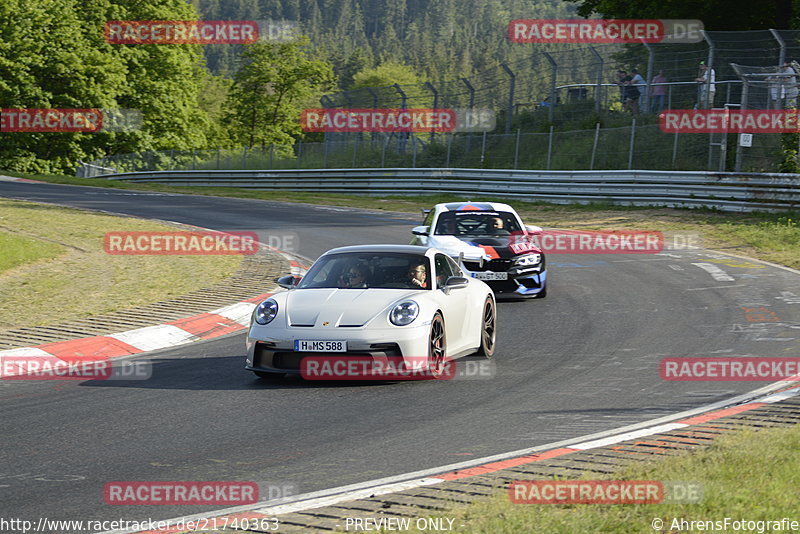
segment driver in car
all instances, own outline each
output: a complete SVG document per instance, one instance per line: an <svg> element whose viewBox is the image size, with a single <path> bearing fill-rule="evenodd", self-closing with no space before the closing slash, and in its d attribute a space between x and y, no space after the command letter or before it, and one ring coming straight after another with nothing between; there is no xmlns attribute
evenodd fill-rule
<svg viewBox="0 0 800 534"><path fill-rule="evenodd" d="M427 278L427 269L423 263L419 263L410 265L408 273L409 282L413 287L417 287L427 289L428 285Z"/></svg>
<svg viewBox="0 0 800 534"><path fill-rule="evenodd" d="M451 219L446 219L440 222L438 226L437 235L457 235L457 228L456 223L454 219L450 218Z"/></svg>
<svg viewBox="0 0 800 534"><path fill-rule="evenodd" d="M340 287L345 288L367 288L367 276L366 267L359 265L355 265L347 269L341 280Z"/></svg>
<svg viewBox="0 0 800 534"><path fill-rule="evenodd" d="M508 235L509 231L505 227L505 223L501 217L493 217L489 222L487 226L487 233L497 235Z"/></svg>

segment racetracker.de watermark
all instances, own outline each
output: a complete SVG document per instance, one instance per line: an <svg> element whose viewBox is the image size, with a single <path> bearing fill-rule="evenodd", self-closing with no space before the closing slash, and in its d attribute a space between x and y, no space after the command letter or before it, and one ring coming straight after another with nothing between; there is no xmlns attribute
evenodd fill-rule
<svg viewBox="0 0 800 534"><path fill-rule="evenodd" d="M327 355L323 356L309 356L302 358L300 365L301 377L307 380L347 381L352 380L385 381L416 380L475 380L490 379L496 377L496 367L494 360L483 360L479 361L467 360L460 361L450 360L443 362L439 371L431 369L429 357L405 357L391 356L383 358L374 358L370 356L346 356Z"/></svg>
<svg viewBox="0 0 800 534"><path fill-rule="evenodd" d="M662 379L668 381L775 381L786 380L795 381L800 380L800 358L784 357L687 357L683 358L663 358L659 364L659 374Z"/></svg>
<svg viewBox="0 0 800 534"><path fill-rule="evenodd" d="M266 40L284 42L296 39L299 25L294 21L280 20L257 20L216 21L196 20L110 20L103 25L103 35L106 42L113 44L248 44Z"/></svg>
<svg viewBox="0 0 800 534"><path fill-rule="evenodd" d="M548 254L655 254L664 250L664 237L661 232L653 231L583 231L561 230L548 230L534 235L534 241L542 251Z"/></svg>
<svg viewBox="0 0 800 534"><path fill-rule="evenodd" d="M115 481L106 483L103 488L103 501L109 505L222 505L227 506L253 504L259 501L259 485L254 482L215 481L207 482L183 481Z"/></svg>
<svg viewBox="0 0 800 534"><path fill-rule="evenodd" d="M682 20L674 19L626 20L615 19L517 19L510 22L508 26L508 37L510 41L518 43L673 43L697 43L703 40L702 31L704 27L702 21L691 19Z"/></svg>
<svg viewBox="0 0 800 534"><path fill-rule="evenodd" d="M647 480L539 480L535 481L514 481L508 485L508 495L511 502L517 504L625 504L696 503L702 500L703 486L696 482Z"/></svg>
<svg viewBox="0 0 800 534"><path fill-rule="evenodd" d="M124 232L107 232L103 239L105 253L113 255L251 255L257 253L259 246L258 235L254 232L223 232L138 231Z"/></svg>
<svg viewBox="0 0 800 534"><path fill-rule="evenodd" d="M755 110L666 110L659 115L659 128L665 133L733 133L737 132L746 133L800 133L800 111L795 109L777 110Z"/></svg>
<svg viewBox="0 0 800 534"><path fill-rule="evenodd" d="M0 380L148 380L152 375L152 365L148 362L119 362L115 364L108 360L63 360L54 356L0 356Z"/></svg>
<svg viewBox="0 0 800 534"><path fill-rule="evenodd" d="M0 110L0 132L37 133L87 133L110 132L127 132L140 129L142 125L142 113L138 110L129 109L71 108L5 108Z"/></svg>
<svg viewBox="0 0 800 534"><path fill-rule="evenodd" d="M300 118L301 129L308 132L346 133L363 132L385 133L398 132L416 133L445 132L470 132L493 131L496 126L496 114L490 109L478 109L414 108L410 109L394 108L379 109L375 108L357 108L335 109L315 108L302 110Z"/></svg>

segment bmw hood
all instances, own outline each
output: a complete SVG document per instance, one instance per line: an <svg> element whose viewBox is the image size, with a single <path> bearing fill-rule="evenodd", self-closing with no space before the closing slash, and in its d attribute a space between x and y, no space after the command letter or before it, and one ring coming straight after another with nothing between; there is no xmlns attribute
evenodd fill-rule
<svg viewBox="0 0 800 534"><path fill-rule="evenodd" d="M530 253L541 253L539 249L532 244L521 241L517 244L508 236L481 236L460 238L455 236L444 235L440 236L432 236L429 241L429 245L438 249L456 259L463 252L465 261L478 261L482 258L486 260L495 259L507 259Z"/></svg>
<svg viewBox="0 0 800 534"><path fill-rule="evenodd" d="M413 297L420 290L407 290L371 288L367 289L300 289L287 292L285 304L288 326L310 326L356 327L363 326L376 316L387 311L389 307L398 301Z"/></svg>

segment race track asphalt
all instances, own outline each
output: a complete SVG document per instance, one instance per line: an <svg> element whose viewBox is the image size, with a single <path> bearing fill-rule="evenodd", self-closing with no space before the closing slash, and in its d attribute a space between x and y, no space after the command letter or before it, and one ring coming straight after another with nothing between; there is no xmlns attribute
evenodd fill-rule
<svg viewBox="0 0 800 534"><path fill-rule="evenodd" d="M153 378L143 381L44 382L0 381L0 517L30 519L166 519L219 507L173 506L110 506L103 503L102 488L109 481L183 480L239 480L288 485L303 493L457 462L607 430L718 401L766 384L755 382L672 382L659 379L658 362L665 357L712 356L797 356L800 346L800 306L780 298L783 292L800 293L800 275L774 267L728 259L706 251L675 251L660 255L549 255L549 294L547 299L500 303L496 376L486 380L354 384L308 383L294 378L266 382L244 371L244 333L140 356L153 362ZM300 255L312 258L335 246L379 242L407 243L420 216L216 197L178 195L3 181L0 196L176 221L221 230L252 230L269 233L293 232ZM692 263L711 262L735 279L721 282ZM54 313L59 306L42 295L42 301L30 303ZM760 321L751 309L769 307L769 321Z"/></svg>

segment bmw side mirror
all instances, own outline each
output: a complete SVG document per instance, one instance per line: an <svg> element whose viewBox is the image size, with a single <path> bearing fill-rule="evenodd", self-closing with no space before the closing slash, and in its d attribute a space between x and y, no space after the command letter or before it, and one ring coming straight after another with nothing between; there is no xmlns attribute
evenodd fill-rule
<svg viewBox="0 0 800 534"><path fill-rule="evenodd" d="M543 229L539 226L531 225L525 225L526 230L529 234L538 235L543 233Z"/></svg>
<svg viewBox="0 0 800 534"><path fill-rule="evenodd" d="M419 236L428 236L429 234L429 227L427 226L417 226L412 229L412 234Z"/></svg>
<svg viewBox="0 0 800 534"><path fill-rule="evenodd" d="M281 287L285 289L292 289L298 285L301 279L300 277L296 277L292 275L288 275L276 279L276 283Z"/></svg>

